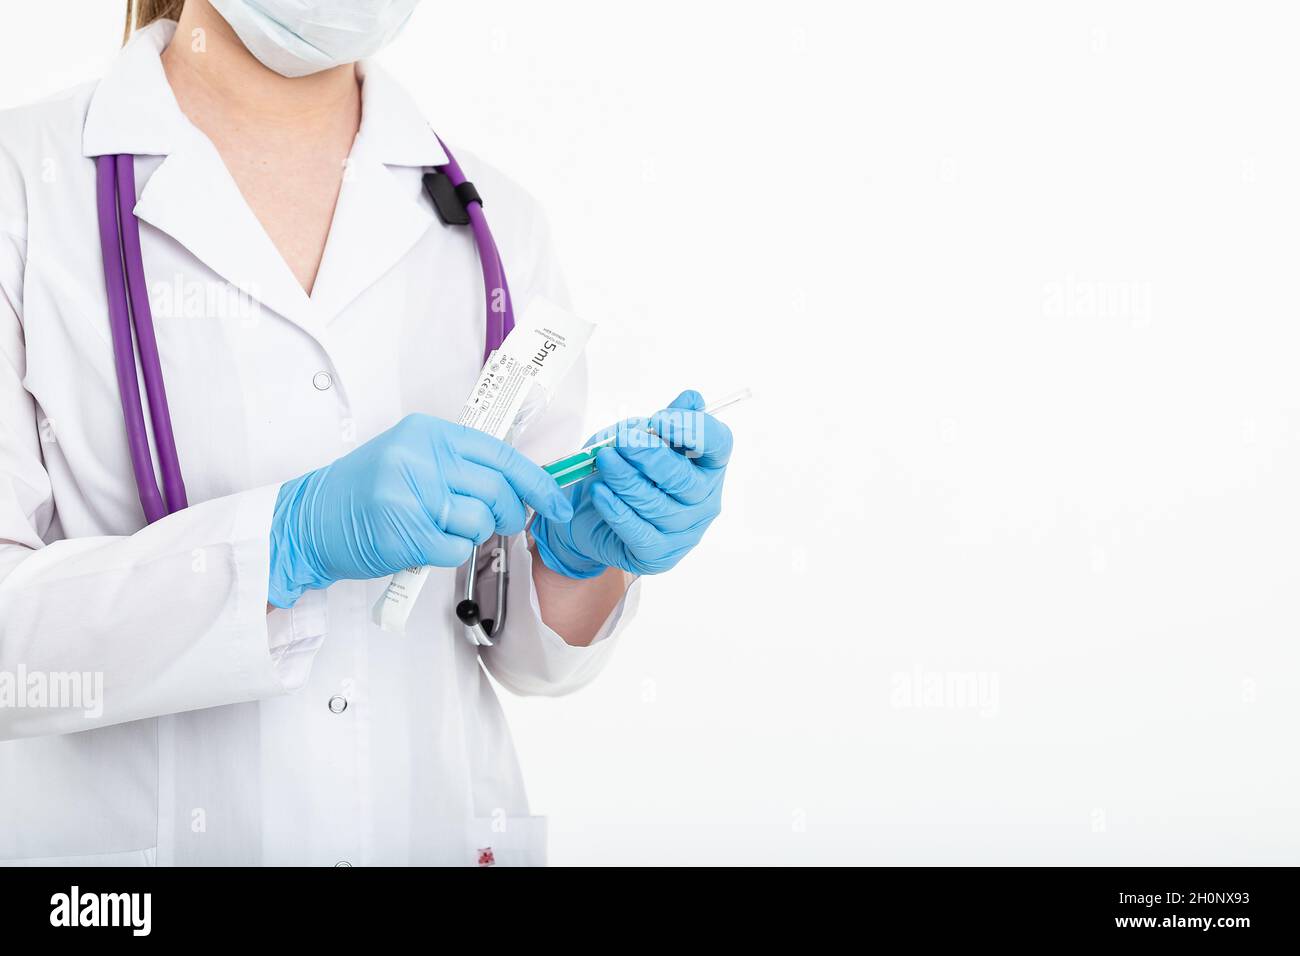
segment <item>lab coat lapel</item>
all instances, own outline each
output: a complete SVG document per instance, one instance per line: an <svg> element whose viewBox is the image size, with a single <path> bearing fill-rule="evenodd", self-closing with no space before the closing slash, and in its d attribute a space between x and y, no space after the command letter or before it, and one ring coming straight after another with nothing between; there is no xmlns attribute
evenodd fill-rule
<svg viewBox="0 0 1300 956"><path fill-rule="evenodd" d="M396 265L428 230L435 221L420 190L404 188L402 183L359 137L348 163L311 301L316 320L326 323L341 313L354 299Z"/></svg>
<svg viewBox="0 0 1300 956"><path fill-rule="evenodd" d="M324 255L311 299L316 318L326 324L344 310L362 292L393 268L436 221L417 177L397 175L402 168L427 168L447 162L447 155L418 108L396 82L373 63L364 62L358 67L362 82L362 124L348 160Z"/></svg>
<svg viewBox="0 0 1300 956"><path fill-rule="evenodd" d="M167 157L145 185L135 209L137 217L172 237L209 268L256 301L310 332L314 325L308 296L251 210L212 144L196 132L189 142Z"/></svg>
<svg viewBox="0 0 1300 956"><path fill-rule="evenodd" d="M304 327L312 325L308 298L246 202L213 145L182 113L167 81L160 57L177 27L171 21L159 21L137 32L97 86L90 103L83 133L83 154L88 157L119 154L162 156L166 157L144 185L134 210L138 218L175 239L212 270L273 311Z"/></svg>

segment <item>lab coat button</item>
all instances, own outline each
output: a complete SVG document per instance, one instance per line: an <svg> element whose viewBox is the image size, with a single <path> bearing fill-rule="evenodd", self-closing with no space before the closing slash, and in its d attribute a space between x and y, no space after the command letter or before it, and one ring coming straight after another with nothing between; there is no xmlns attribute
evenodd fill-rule
<svg viewBox="0 0 1300 956"><path fill-rule="evenodd" d="M331 388L333 383L332 377L328 371L319 371L313 377L312 381L315 388L320 391L325 391Z"/></svg>
<svg viewBox="0 0 1300 956"><path fill-rule="evenodd" d="M348 702L344 696L336 695L329 699L328 704L329 710L335 714L339 714L347 710Z"/></svg>

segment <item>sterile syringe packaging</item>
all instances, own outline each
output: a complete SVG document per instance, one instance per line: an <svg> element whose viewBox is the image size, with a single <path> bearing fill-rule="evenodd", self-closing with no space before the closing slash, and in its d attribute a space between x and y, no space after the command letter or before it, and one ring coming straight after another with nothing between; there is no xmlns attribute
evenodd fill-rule
<svg viewBox="0 0 1300 956"><path fill-rule="evenodd" d="M595 326L540 296L532 299L499 349L490 353L457 421L513 444L529 424L542 413L583 350ZM395 574L372 610L372 620L384 630L401 633L428 574L428 567L406 569Z"/></svg>

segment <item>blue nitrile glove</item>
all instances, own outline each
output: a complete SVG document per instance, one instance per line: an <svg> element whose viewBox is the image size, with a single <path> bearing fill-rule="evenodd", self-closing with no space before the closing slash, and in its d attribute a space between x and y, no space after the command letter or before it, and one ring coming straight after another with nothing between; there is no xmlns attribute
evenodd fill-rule
<svg viewBox="0 0 1300 956"><path fill-rule="evenodd" d="M332 464L283 484L272 519L269 604L290 608L307 588L324 588L338 580L379 578L412 566L458 567L469 559L472 545L484 543L493 533L514 534L525 525L524 503L553 519L566 522L572 515L570 503L549 475L510 446L483 433L441 419L414 414Z"/></svg>
<svg viewBox="0 0 1300 956"><path fill-rule="evenodd" d="M725 469L732 450L732 433L722 422L699 411L705 407L699 392L685 391L666 409L647 419L633 419L598 434L588 444L617 433L617 444L597 451L597 475L568 489L575 513L570 521L540 514L530 527L540 559L553 571L574 579L594 578L611 566L640 575L663 573L677 564L702 538L707 527L720 512Z"/></svg>

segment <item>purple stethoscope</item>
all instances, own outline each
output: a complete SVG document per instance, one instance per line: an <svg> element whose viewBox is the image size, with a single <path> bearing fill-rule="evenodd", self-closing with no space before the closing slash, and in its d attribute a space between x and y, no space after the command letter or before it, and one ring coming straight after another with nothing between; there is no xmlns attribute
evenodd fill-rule
<svg viewBox="0 0 1300 956"><path fill-rule="evenodd" d="M172 427L144 273L139 224L134 212L137 196L133 154L96 156L98 219L115 368L132 467L146 521L150 523L187 507L187 498ZM483 271L486 312L484 359L500 346L514 326L513 307L500 255L483 213L481 197L443 143L448 162L424 174L424 189L444 225L470 225ZM480 624L490 639L503 626L508 575L501 561L497 574L498 620L480 620L474 590L478 553L475 546L467 573L466 598L458 607L457 618L467 625ZM157 482L140 392L140 377L144 383L162 485ZM504 536L499 536L498 546L506 547Z"/></svg>

